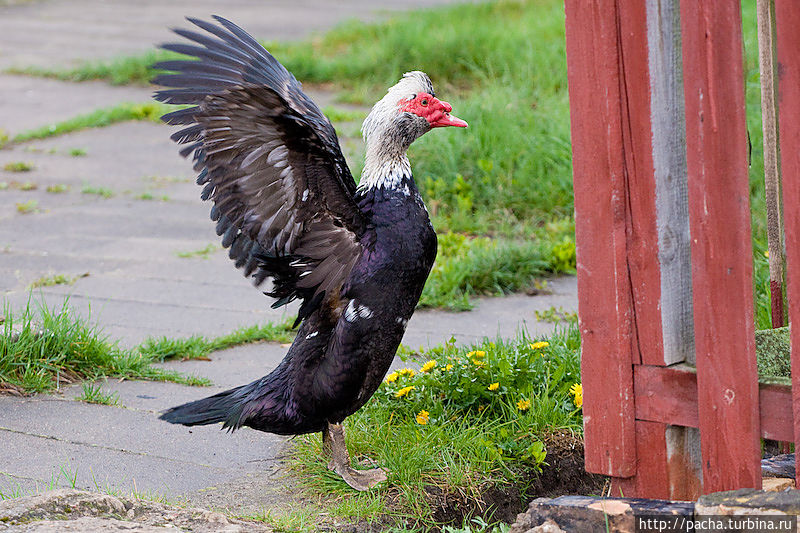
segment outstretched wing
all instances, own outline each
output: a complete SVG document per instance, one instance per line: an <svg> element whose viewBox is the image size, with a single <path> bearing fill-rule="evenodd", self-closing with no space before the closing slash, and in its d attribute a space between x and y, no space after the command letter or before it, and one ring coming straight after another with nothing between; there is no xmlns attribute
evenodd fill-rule
<svg viewBox="0 0 800 533"><path fill-rule="evenodd" d="M187 19L208 33L177 29L173 31L197 44L167 44L162 47L197 59L166 61L155 67L174 72L158 76L153 82L169 88L155 93L156 100L173 104L195 104L162 117L167 123L189 125L171 136L176 142L187 145L180 152L184 156L194 153L195 169L199 171L198 184L205 185L201 196L214 202L211 214L230 256L258 286L270 276L275 284L269 295L278 298L275 308L299 297L304 299L298 320L310 314L328 292L340 289L363 250L362 238L367 230L367 221L354 199L356 186L342 154L334 128L317 106L304 94L298 81L250 35L222 17L214 17L222 26L195 19Z"/></svg>

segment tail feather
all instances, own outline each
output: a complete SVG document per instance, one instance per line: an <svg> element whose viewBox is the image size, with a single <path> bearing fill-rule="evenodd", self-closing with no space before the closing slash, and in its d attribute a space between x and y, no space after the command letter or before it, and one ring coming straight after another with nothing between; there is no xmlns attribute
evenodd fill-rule
<svg viewBox="0 0 800 533"><path fill-rule="evenodd" d="M225 391L209 397L170 408L160 415L159 419L175 424L190 426L223 423L223 428L227 428L232 431L242 426L242 413L254 384L249 384Z"/></svg>

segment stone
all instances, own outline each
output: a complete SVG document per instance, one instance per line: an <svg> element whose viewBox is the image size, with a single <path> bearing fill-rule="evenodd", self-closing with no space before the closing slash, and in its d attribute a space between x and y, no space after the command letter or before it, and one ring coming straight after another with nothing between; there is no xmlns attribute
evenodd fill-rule
<svg viewBox="0 0 800 533"><path fill-rule="evenodd" d="M763 478L762 483L762 490L769 492L777 492L794 489L795 484L793 479L789 478Z"/></svg>
<svg viewBox="0 0 800 533"><path fill-rule="evenodd" d="M71 489L60 489L33 496L0 502L0 533L37 533L64 532L98 533L114 532L151 533L177 530L198 533L236 533L269 531L263 524L231 519L220 513L201 509L180 507L154 502L116 497Z"/></svg>
<svg viewBox="0 0 800 533"><path fill-rule="evenodd" d="M696 503L696 517L712 515L743 515L766 514L800 515L800 491L794 490L774 492L752 489L739 489L739 490L719 492L701 496Z"/></svg>
<svg viewBox="0 0 800 533"><path fill-rule="evenodd" d="M694 506L691 502L626 498L606 498L583 496L563 496L555 498L539 498L531 502L528 511L519 515L508 533L521 533L573 531L602 533L608 531L625 533L637 531L636 526L637 518L670 519L683 516L691 519Z"/></svg>

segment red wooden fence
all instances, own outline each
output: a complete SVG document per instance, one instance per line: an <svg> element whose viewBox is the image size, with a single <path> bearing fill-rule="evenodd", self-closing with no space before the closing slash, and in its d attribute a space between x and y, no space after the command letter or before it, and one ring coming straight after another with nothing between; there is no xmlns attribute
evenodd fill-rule
<svg viewBox="0 0 800 533"><path fill-rule="evenodd" d="M614 495L690 499L702 493L746 487L761 488L760 437L800 443L800 328L792 328L793 403L791 387L758 384L755 354L752 280L752 259L740 0L669 0L637 2L622 0L566 0L567 52L572 131L584 411L586 470L612 476ZM800 1L776 0L779 112L790 319L800 320L800 31Z"/></svg>

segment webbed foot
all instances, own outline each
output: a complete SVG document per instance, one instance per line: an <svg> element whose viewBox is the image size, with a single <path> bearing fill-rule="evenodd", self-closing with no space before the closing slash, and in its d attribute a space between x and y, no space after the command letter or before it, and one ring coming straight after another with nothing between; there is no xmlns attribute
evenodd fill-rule
<svg viewBox="0 0 800 533"><path fill-rule="evenodd" d="M352 488L359 491L365 491L388 479L387 472L384 468L376 468L361 470L352 468L345 443L343 426L339 424L329 424L323 434L323 452L325 456L330 457L327 468L337 473Z"/></svg>

